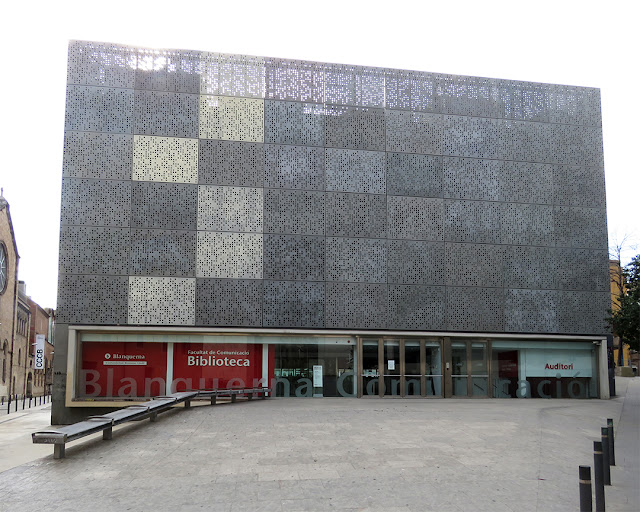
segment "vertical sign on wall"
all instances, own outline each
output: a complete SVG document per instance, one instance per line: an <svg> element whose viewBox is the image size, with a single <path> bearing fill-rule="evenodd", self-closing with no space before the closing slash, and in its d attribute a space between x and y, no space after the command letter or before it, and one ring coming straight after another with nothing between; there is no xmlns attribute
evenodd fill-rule
<svg viewBox="0 0 640 512"><path fill-rule="evenodd" d="M40 370L44 369L45 349L45 335L36 335L35 352L35 364L34 368Z"/></svg>

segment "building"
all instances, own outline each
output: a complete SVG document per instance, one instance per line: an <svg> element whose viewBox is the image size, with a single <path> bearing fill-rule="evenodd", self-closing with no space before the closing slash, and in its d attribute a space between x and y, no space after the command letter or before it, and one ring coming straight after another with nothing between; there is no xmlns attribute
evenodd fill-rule
<svg viewBox="0 0 640 512"><path fill-rule="evenodd" d="M533 397L608 397L605 317L609 302L608 262L600 97L598 89L441 74L180 50L158 50L76 41L69 48L61 219L60 270L55 359L53 422L66 422L139 397L177 389L272 384L278 395L312 396Z"/></svg>
<svg viewBox="0 0 640 512"><path fill-rule="evenodd" d="M29 333L29 352L33 365L33 396L41 396L46 394L50 394L52 385L53 339L54 311L49 308L43 308L29 297L28 300L32 321ZM40 364L41 368L37 368L36 359L38 359L37 348L41 342L42 360Z"/></svg>

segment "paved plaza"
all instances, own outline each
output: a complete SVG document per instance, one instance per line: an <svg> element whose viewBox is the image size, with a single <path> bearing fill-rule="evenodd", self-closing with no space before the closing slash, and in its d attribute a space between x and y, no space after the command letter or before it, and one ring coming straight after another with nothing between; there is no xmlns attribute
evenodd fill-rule
<svg viewBox="0 0 640 512"><path fill-rule="evenodd" d="M0 510L15 511L45 509L59 511L322 511L438 511L537 512L578 510L578 465L593 465L593 446L608 418L613 418L616 426L617 466L612 468L612 486L606 489L607 511L637 511L639 500L640 437L639 433L640 379L617 379L619 397L609 400L553 400L296 399L274 399L178 409L162 414L157 422L142 421L114 429L113 441L103 441L99 435L67 445L67 459L53 460L51 446L30 444L30 432L47 426L49 405L0 417Z"/></svg>

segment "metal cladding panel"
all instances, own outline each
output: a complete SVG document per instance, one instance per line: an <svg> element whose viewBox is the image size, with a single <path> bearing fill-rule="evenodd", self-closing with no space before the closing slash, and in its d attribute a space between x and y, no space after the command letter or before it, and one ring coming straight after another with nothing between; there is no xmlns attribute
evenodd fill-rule
<svg viewBox="0 0 640 512"><path fill-rule="evenodd" d="M134 97L133 90L102 87L68 85L66 99L65 131L81 131L132 134Z"/></svg>
<svg viewBox="0 0 640 512"><path fill-rule="evenodd" d="M589 88L260 57L168 49L154 50L102 43L74 42L69 45L61 217L59 318L72 323L377 329L602 334L608 305L607 242L600 92Z"/></svg>
<svg viewBox="0 0 640 512"><path fill-rule="evenodd" d="M124 180L131 180L132 168L133 139L132 135L82 132L65 132L63 164L63 177Z"/></svg>
<svg viewBox="0 0 640 512"><path fill-rule="evenodd" d="M129 275L195 277L196 265L196 231L145 229L131 229L131 256L129 270Z"/></svg>
<svg viewBox="0 0 640 512"><path fill-rule="evenodd" d="M257 187L263 187L265 167L265 151L262 143L254 143L200 139L198 150L198 183L203 184Z"/></svg>
<svg viewBox="0 0 640 512"><path fill-rule="evenodd" d="M387 153L387 194L401 196L442 197L443 193L443 162L442 157L416 154L396 153Z"/></svg>
<svg viewBox="0 0 640 512"><path fill-rule="evenodd" d="M198 139L167 137L145 136L135 135L134 139L133 156L133 180L138 181L172 182L179 183L198 183Z"/></svg>
<svg viewBox="0 0 640 512"><path fill-rule="evenodd" d="M445 243L445 250L447 286L504 287L504 266L506 247L497 245L483 244L463 244Z"/></svg>
<svg viewBox="0 0 640 512"><path fill-rule="evenodd" d="M324 315L325 291L325 283L321 282L289 281L264 281L263 327L296 327L323 328L325 323Z"/></svg>
<svg viewBox="0 0 640 512"><path fill-rule="evenodd" d="M136 49L126 46L107 43L72 41L69 45L68 57L67 84L128 88L133 88L134 84L136 64Z"/></svg>
<svg viewBox="0 0 640 512"><path fill-rule="evenodd" d="M502 235L500 227L500 221L502 204L496 202L444 200L444 241L474 243L484 243L497 244L501 243Z"/></svg>
<svg viewBox="0 0 640 512"><path fill-rule="evenodd" d="M502 161L470 158L444 158L443 167L443 189L445 198L486 200L491 201L504 201L504 171Z"/></svg>
<svg viewBox="0 0 640 512"><path fill-rule="evenodd" d="M284 280L325 281L325 238L321 236L285 235L266 234L264 238L264 278L272 280Z"/></svg>
<svg viewBox="0 0 640 512"><path fill-rule="evenodd" d="M529 289L556 289L556 277L558 264L555 249L550 247L512 246L506 247L504 271L504 284L506 288Z"/></svg>
<svg viewBox="0 0 640 512"><path fill-rule="evenodd" d="M386 195L339 193L327 192L326 197L326 236L335 236L375 238L386 238L387 232Z"/></svg>
<svg viewBox="0 0 640 512"><path fill-rule="evenodd" d="M263 280L212 279L200 279L196 279L196 325L201 326L260 326L262 322Z"/></svg>
<svg viewBox="0 0 640 512"><path fill-rule="evenodd" d="M332 191L377 194L384 194L386 190L386 156L384 152L379 152L359 150L327 149L325 159L326 190Z"/></svg>
<svg viewBox="0 0 640 512"><path fill-rule="evenodd" d="M410 240L389 240L388 257L388 282L398 284L422 284L445 285L445 247L443 242L416 241Z"/></svg>
<svg viewBox="0 0 640 512"><path fill-rule="evenodd" d="M582 207L554 207L553 215L554 217L554 232L556 240L556 245L560 247L569 247L592 248L606 249L607 245L607 230L605 209Z"/></svg>
<svg viewBox="0 0 640 512"><path fill-rule="evenodd" d="M128 323L140 325L195 325L195 300L196 278L160 277L141 277L129 277L128 312Z"/></svg>
<svg viewBox="0 0 640 512"><path fill-rule="evenodd" d="M240 279L263 279L263 234L198 231L196 255L197 262L196 277L204 277Z"/></svg>
<svg viewBox="0 0 640 512"><path fill-rule="evenodd" d="M268 143L313 146L325 146L325 113L322 106L309 103L274 101L265 100L264 105L264 142Z"/></svg>
<svg viewBox="0 0 640 512"><path fill-rule="evenodd" d="M606 249L599 250L585 249L557 248L555 252L557 288L563 290L608 291L611 283L608 269L609 254Z"/></svg>
<svg viewBox="0 0 640 512"><path fill-rule="evenodd" d="M607 332L607 327L604 319L607 311L611 303L610 291L558 291L558 307L557 312L559 320L559 332L566 333L602 334Z"/></svg>
<svg viewBox="0 0 640 512"><path fill-rule="evenodd" d="M555 242L554 237L554 222L553 207L549 205L544 205L513 203L502 203L501 208L501 242L506 244L515 245L546 246L553 246Z"/></svg>
<svg viewBox="0 0 640 512"><path fill-rule="evenodd" d="M130 228L83 226L68 226L62 225L60 235L59 270L61 274L129 275L129 257L131 246Z"/></svg>
<svg viewBox="0 0 640 512"><path fill-rule="evenodd" d="M383 239L353 238L326 237L326 281L387 283L387 251L388 241Z"/></svg>
<svg viewBox="0 0 640 512"><path fill-rule="evenodd" d="M502 175L503 197L505 201L511 202L541 204L552 204L555 190L557 186L554 186L554 166L550 164L545 164L526 162L516 162L506 161L502 163Z"/></svg>
<svg viewBox="0 0 640 512"><path fill-rule="evenodd" d="M132 190L131 182L127 181L63 178L61 206L61 225L109 226L120 227L129 227L130 222Z"/></svg>
<svg viewBox="0 0 640 512"><path fill-rule="evenodd" d="M396 239L429 240L438 241L443 239L443 199L397 196L388 196L388 228L389 238Z"/></svg>
<svg viewBox="0 0 640 512"><path fill-rule="evenodd" d="M558 310L558 292L554 290L536 290L508 289L506 293L505 308L505 332L543 333L559 333Z"/></svg>
<svg viewBox="0 0 640 512"><path fill-rule="evenodd" d="M280 145L266 144L265 148L264 183L265 187L291 189L324 190L325 184L325 150L321 148L304 146Z"/></svg>
<svg viewBox="0 0 640 512"><path fill-rule="evenodd" d="M100 325L127 324L127 317L128 277L124 276L98 275L78 275L60 274L59 280L56 316L58 322L72 324L95 324Z"/></svg>
<svg viewBox="0 0 640 512"><path fill-rule="evenodd" d="M455 331L475 331L498 332L504 331L504 321L505 297L503 288L460 287L448 286L446 290L446 325L448 330Z"/></svg>
<svg viewBox="0 0 640 512"><path fill-rule="evenodd" d="M177 137L198 138L198 124L199 98L197 94L192 94L139 90L135 90L135 111L134 134Z"/></svg>
<svg viewBox="0 0 640 512"><path fill-rule="evenodd" d="M191 230L196 230L198 186L193 184L158 183L144 182L133 182L131 197L131 227L138 228L149 228Z"/></svg>
<svg viewBox="0 0 640 512"><path fill-rule="evenodd" d="M386 150L394 152L442 155L443 131L443 115L405 111L385 110L385 117L386 127L385 131L386 141Z"/></svg>
<svg viewBox="0 0 640 512"><path fill-rule="evenodd" d="M388 319L390 329L415 330L445 330L445 286L405 285L389 285L389 294Z"/></svg>
<svg viewBox="0 0 640 512"><path fill-rule="evenodd" d="M198 219L197 226L199 230L243 232L250 232L261 233L263 229L263 188L258 188L219 186L198 186Z"/></svg>
<svg viewBox="0 0 640 512"><path fill-rule="evenodd" d="M326 314L325 327L332 328L375 329L383 329L387 327L388 291L386 284L327 282L326 287Z"/></svg>
<svg viewBox="0 0 640 512"><path fill-rule="evenodd" d="M180 50L166 50L162 51L142 49L137 52L137 65L135 69L135 89L177 92L196 94L200 93L201 69L201 52Z"/></svg>
<svg viewBox="0 0 640 512"><path fill-rule="evenodd" d="M325 197L324 192L293 190L266 189L264 195L264 233L319 235L325 235Z"/></svg>
<svg viewBox="0 0 640 512"><path fill-rule="evenodd" d="M563 165L559 165L553 167L554 189L554 196L553 200L555 204L569 206L585 206L605 208L605 192L604 171L604 167L569 166Z"/></svg>
<svg viewBox="0 0 640 512"><path fill-rule="evenodd" d="M325 105L325 147L360 149L374 151L385 151L385 116L384 109L347 107L343 106Z"/></svg>

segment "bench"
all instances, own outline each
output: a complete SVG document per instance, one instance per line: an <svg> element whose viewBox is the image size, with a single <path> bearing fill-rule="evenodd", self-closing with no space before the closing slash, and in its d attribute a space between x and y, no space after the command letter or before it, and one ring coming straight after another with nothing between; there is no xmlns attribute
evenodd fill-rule
<svg viewBox="0 0 640 512"><path fill-rule="evenodd" d="M262 395L262 399L266 399L268 394L272 391L267 387L256 387L254 388L237 388L225 389L203 390L198 392L198 398L210 398L211 405L215 405L218 397L230 397L232 403L235 403L238 396L246 396L249 401L256 395Z"/></svg>
<svg viewBox="0 0 640 512"><path fill-rule="evenodd" d="M184 402L188 408L192 399L198 395L196 391L176 393L169 395L157 397L149 401L127 407L104 415L92 416L83 421L55 429L38 431L32 434L32 442L36 444L54 444L54 459L64 458L66 443L102 431L104 440L112 440L112 431L114 426L130 421L138 421L149 417L152 421L156 421L158 413L166 411L175 405Z"/></svg>

